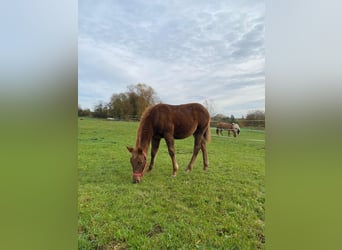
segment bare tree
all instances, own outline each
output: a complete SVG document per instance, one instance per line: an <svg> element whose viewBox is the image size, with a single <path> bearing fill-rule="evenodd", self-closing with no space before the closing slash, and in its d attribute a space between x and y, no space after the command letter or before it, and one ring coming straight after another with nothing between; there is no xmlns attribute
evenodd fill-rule
<svg viewBox="0 0 342 250"><path fill-rule="evenodd" d="M209 99L206 99L203 104L204 106L205 107L206 107L211 117L215 116L216 112L215 113L215 108L214 101L211 99L207 100Z"/></svg>

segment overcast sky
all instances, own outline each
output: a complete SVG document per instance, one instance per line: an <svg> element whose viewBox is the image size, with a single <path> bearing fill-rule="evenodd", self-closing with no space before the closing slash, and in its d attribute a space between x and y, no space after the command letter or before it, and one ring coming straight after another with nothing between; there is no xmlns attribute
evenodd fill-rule
<svg viewBox="0 0 342 250"><path fill-rule="evenodd" d="M81 0L79 4L79 87L78 102L81 107L92 109L99 101L108 102L112 94L126 92L128 85L144 83L152 87L163 103L176 104L195 102L203 103L206 99L213 105L215 113L238 117L245 116L249 111L265 109L265 45L264 39L265 5L264 1L194 0L169 1L165 0L95 1Z"/></svg>

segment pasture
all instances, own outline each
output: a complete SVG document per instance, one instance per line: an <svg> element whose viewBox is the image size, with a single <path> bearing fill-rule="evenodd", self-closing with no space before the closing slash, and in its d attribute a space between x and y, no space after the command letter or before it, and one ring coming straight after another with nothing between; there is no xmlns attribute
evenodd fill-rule
<svg viewBox="0 0 342 250"><path fill-rule="evenodd" d="M151 173L146 173L141 183L132 185L132 168L129 161L130 155L125 146L135 146L136 133L139 123L135 122L112 121L87 118L78 121L78 204L79 217L78 228L78 241L79 249L265 249L264 229L265 225L265 152L264 131L256 131L242 128L239 136L235 140L232 136L228 138L226 130L223 136L217 136L213 127L211 131L212 139L207 146L209 161L208 171L203 171L202 153L199 153L193 169L189 174L184 171L191 158L193 147L193 137L175 141L176 155L179 166L178 177L172 178L172 164L164 139L161 143L154 168Z"/></svg>

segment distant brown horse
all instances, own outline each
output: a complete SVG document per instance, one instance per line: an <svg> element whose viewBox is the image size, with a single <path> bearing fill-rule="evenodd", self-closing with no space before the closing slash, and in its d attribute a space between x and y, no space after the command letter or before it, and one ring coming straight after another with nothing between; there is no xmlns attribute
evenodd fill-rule
<svg viewBox="0 0 342 250"><path fill-rule="evenodd" d="M183 139L193 135L194 137L194 148L191 160L186 169L187 172L191 171L200 148L202 152L203 156L204 171L208 168L208 158L206 148L206 142L210 142L210 116L206 108L197 103L189 103L191 104L176 105L158 104L148 108L143 113L137 133L136 143L135 148L127 147L128 151L132 154L130 160L133 170L133 183L140 182L147 165L147 152L151 141L152 146L151 153L151 161L148 170L148 172L152 170L155 162L155 158L158 150L161 138L165 139L172 162L173 166L173 171L172 176L176 176L178 165L176 161L174 143L174 139Z"/></svg>
<svg viewBox="0 0 342 250"><path fill-rule="evenodd" d="M228 130L228 136L230 135L230 131L232 131L235 138L240 132L240 127L235 123L229 123L219 122L216 127L216 134L219 135L219 134L223 135L222 131L224 130Z"/></svg>

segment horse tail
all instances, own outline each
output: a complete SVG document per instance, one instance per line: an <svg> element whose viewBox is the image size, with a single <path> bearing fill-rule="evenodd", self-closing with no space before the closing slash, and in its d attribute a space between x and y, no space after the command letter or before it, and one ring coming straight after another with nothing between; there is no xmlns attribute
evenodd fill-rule
<svg viewBox="0 0 342 250"><path fill-rule="evenodd" d="M211 134L210 123L210 119L209 119L207 127L207 129L204 134L204 138L207 143L209 143L211 140Z"/></svg>

